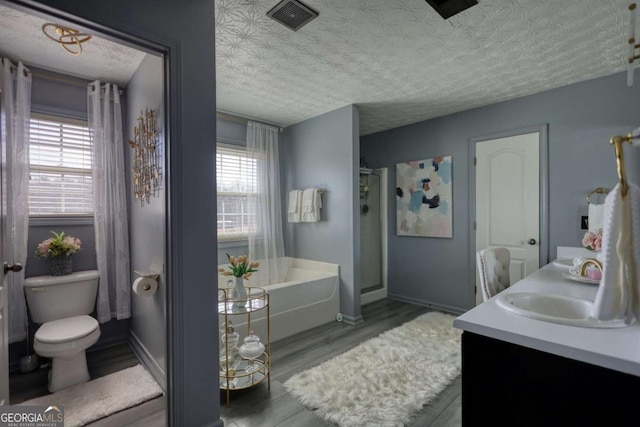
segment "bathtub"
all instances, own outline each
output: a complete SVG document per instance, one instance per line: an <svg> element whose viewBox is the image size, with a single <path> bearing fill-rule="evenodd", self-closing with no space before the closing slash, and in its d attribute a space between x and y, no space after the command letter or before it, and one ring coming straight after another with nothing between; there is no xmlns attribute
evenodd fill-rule
<svg viewBox="0 0 640 427"><path fill-rule="evenodd" d="M292 258L286 258L287 272L283 282L262 287L268 290L270 305L270 333L271 343L290 336L336 320L340 308L339 275L339 265L315 261ZM251 314L251 328L266 342L266 309ZM246 314L232 314L229 318L240 334L242 339L248 332ZM219 288L225 288L232 284L229 277L219 276L218 283ZM220 325L225 320L222 314L219 318ZM253 286L250 280L245 282L245 286Z"/></svg>

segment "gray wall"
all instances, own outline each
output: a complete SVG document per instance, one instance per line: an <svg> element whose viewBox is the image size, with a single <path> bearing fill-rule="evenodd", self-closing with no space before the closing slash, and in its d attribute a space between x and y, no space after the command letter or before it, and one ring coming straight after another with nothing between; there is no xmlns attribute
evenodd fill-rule
<svg viewBox="0 0 640 427"><path fill-rule="evenodd" d="M54 79L48 79L35 75L32 78L32 111L48 114L61 115L61 116L75 118L81 120L87 120L87 90L85 85L91 81L63 74L38 69L34 67L30 67L32 71L51 75ZM76 81L78 85L68 83L58 80L54 80L57 77L65 80Z"/></svg>
<svg viewBox="0 0 640 427"><path fill-rule="evenodd" d="M10 0L14 3L39 8L61 18L66 17L78 26L84 22L91 29L101 28L108 35L125 39L136 37L136 41L152 47L154 43L168 53L165 65L169 73L168 127L169 141L168 227L167 302L169 319L167 372L168 388L168 417L171 425L197 427L221 425L217 363L211 363L211 358L218 354L218 319L211 303L216 301L217 289L210 283L215 274L215 266L211 266L212 248L216 246L215 215L215 148L211 142L216 138L215 107L214 2L202 0L140 0L133 2L126 0L42 0L35 2L28 0Z"/></svg>
<svg viewBox="0 0 640 427"><path fill-rule="evenodd" d="M298 258L335 263L340 265L341 311L347 321L356 322L361 320L360 308L359 257L360 242L358 177L359 173L359 114L356 106L350 105L305 121L287 128L287 190L315 187L325 188L328 192L322 196L321 222L313 223L287 223L287 255ZM288 197L286 192L284 198Z"/></svg>
<svg viewBox="0 0 640 427"><path fill-rule="evenodd" d="M165 204L165 184L158 192L156 197L150 197L148 205L133 198L130 175L127 180L127 188L129 199L129 215L131 278L132 282L138 277L133 271L142 271L160 274L159 287L156 293L149 297L142 297L132 292L132 306L131 333L136 349L143 352L146 364L160 381L164 380L166 369L166 348L165 309L166 305L165 256L165 223L166 219ZM163 61L161 57L147 54L127 85L126 112L128 125L124 129L125 139L133 139L133 129L142 110L151 109L157 111L159 139L164 145L164 76ZM132 151L126 143L127 158L131 159ZM130 165L125 168L130 174ZM164 158L159 161L163 164Z"/></svg>
<svg viewBox="0 0 640 427"><path fill-rule="evenodd" d="M612 188L617 182L613 148L608 143L610 136L628 132L640 124L640 85L626 87L625 74L621 73L427 121L363 137L360 151L371 168L389 167L389 295L424 304L431 304L455 311L463 311L474 306L475 271L469 266L470 252L469 181L472 168L469 156L469 138L548 123L549 139L549 220L550 238L548 242L550 259L555 259L557 246L580 246L584 230L580 230L580 215L587 215L586 194L597 187ZM453 239L399 237L396 232L395 193L395 163L443 155L453 155ZM638 154L626 147L627 163L632 169L631 176L638 177Z"/></svg>

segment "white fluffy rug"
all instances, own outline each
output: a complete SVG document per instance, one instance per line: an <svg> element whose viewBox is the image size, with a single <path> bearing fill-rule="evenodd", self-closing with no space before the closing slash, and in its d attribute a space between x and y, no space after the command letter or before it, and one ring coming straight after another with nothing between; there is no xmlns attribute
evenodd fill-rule
<svg viewBox="0 0 640 427"><path fill-rule="evenodd" d="M137 365L88 382L61 390L51 394L23 402L19 405L55 405L64 407L65 427L80 426L142 403L162 394L162 390L152 377L142 365Z"/></svg>
<svg viewBox="0 0 640 427"><path fill-rule="evenodd" d="M461 372L461 332L452 326L453 316L437 312L430 312L365 342L350 350L322 364L292 377L284 385L287 390L324 419L342 426L400 426L411 421L412 416L447 387Z"/></svg>

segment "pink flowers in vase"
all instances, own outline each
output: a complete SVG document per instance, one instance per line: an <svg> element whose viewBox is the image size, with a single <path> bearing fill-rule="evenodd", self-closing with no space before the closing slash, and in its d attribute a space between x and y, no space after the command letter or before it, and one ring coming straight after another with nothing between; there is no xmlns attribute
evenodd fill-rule
<svg viewBox="0 0 640 427"><path fill-rule="evenodd" d="M584 236L582 242L583 245L586 249L594 251L600 251L602 248L602 230L600 230L596 233L592 232L593 231L588 231Z"/></svg>
<svg viewBox="0 0 640 427"><path fill-rule="evenodd" d="M45 240L38 244L35 254L39 257L44 258L51 258L61 256L68 256L76 253L81 247L81 243L80 239L70 236L65 236L64 232L57 233L52 231L53 237Z"/></svg>

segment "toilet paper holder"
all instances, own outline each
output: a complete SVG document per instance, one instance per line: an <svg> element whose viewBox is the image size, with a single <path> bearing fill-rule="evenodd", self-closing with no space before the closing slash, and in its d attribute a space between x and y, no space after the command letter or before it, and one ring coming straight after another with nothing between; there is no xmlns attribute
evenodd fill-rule
<svg viewBox="0 0 640 427"><path fill-rule="evenodd" d="M160 274L156 273L149 272L145 272L134 270L134 273L140 277L145 278L151 278L157 282L159 287L159 282ZM145 285L144 290L148 290L150 289L149 285Z"/></svg>

